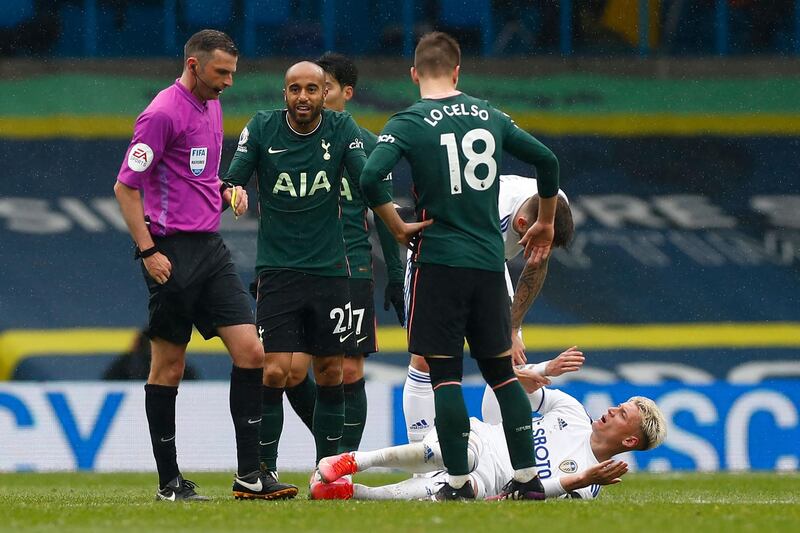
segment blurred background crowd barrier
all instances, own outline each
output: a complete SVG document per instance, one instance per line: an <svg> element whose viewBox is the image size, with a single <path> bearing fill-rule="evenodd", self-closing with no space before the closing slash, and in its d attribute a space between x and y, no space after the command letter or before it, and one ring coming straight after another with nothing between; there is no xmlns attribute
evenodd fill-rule
<svg viewBox="0 0 800 533"><path fill-rule="evenodd" d="M362 75L355 98L348 107L360 124L378 133L390 115L419 97L407 75L416 36L435 28L453 32L465 46L460 89L488 99L553 149L561 162L562 188L569 194L577 229L571 248L555 252L544 289L525 320L524 334L529 360L547 359L576 344L588 355L583 371L556 381L585 402L593 415L633 394L650 394L662 404L672 427L662 450L628 459L643 469L797 469L800 456L800 117L800 2L740 0L404 1L162 0L6 0L0 4L0 331L0 469L152 469L145 429L142 386L150 355L138 332L147 318L145 285L111 190L139 111L180 73L181 44L198 28L213 27L229 31L243 50L234 86L222 96L226 136L221 170L226 170L242 127L256 110L282 107L282 73L293 61L332 49L355 56ZM198 380L183 386L179 401L202 402L203 420L181 420L190 436L193 426L220 429L181 451L197 459L188 468L231 468L232 433L225 400L230 363L220 341L190 343L187 376ZM371 409L364 448L404 441L399 386L406 374L405 334L391 312L383 312L384 259L374 246L380 353L366 363ZM246 284L253 278L257 216L254 210L235 221L227 212L221 229ZM281 452L292 468L306 468L311 441L287 407L287 436ZM411 204L409 168L402 162L394 173L395 194L400 204ZM529 174L532 170L507 156L500 167L503 173ZM465 389L474 414L482 391L477 387ZM466 360L467 382L478 380L474 362ZM515 278L523 266L519 258L509 265ZM39 441L49 443L47 452L32 452ZM100 383L104 379L130 379L138 383Z"/></svg>
<svg viewBox="0 0 800 533"><path fill-rule="evenodd" d="M5 0L0 7L0 53L15 56L52 54L61 57L174 56L191 33L211 26L231 34L247 56L301 55L328 48L355 55L412 55L416 38L434 27L458 34L466 52L490 56L541 53L599 55L683 55L800 54L800 8L795 0L358 0Z"/></svg>

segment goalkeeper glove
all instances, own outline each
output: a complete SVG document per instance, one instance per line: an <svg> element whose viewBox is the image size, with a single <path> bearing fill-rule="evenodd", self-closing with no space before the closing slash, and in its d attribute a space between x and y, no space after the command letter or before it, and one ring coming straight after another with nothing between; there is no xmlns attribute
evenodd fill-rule
<svg viewBox="0 0 800 533"><path fill-rule="evenodd" d="M388 312L390 305L394 307L398 320L402 326L405 322L405 310L404 287L403 282L389 282L386 287L384 297L384 310Z"/></svg>

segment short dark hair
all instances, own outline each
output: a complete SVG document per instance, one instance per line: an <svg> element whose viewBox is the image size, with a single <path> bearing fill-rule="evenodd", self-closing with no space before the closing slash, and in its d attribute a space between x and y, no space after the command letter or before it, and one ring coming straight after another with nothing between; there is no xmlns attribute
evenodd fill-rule
<svg viewBox="0 0 800 533"><path fill-rule="evenodd" d="M355 65L351 59L344 55L339 53L328 51L318 58L316 62L324 71L338 82L343 87L348 85L355 88L358 80L358 71Z"/></svg>
<svg viewBox="0 0 800 533"><path fill-rule="evenodd" d="M557 199L554 223L554 237L552 245L553 248L566 248L572 240L574 233L574 222L569 204L563 196L558 195ZM539 196L540 195L536 194L523 204L520 210L524 216L528 219L531 224L535 221L538 216Z"/></svg>
<svg viewBox="0 0 800 533"><path fill-rule="evenodd" d="M225 33L217 30L209 29L204 29L191 36L184 46L184 62L190 57L197 57L200 61L202 56L210 55L214 50L220 50L231 55L238 57L239 52L232 39ZM204 56L201 60L205 60Z"/></svg>
<svg viewBox="0 0 800 533"><path fill-rule="evenodd" d="M414 65L419 75L426 76L439 76L448 74L460 64L461 54L459 43L453 37L443 32L431 32L424 35L419 41L415 50Z"/></svg>

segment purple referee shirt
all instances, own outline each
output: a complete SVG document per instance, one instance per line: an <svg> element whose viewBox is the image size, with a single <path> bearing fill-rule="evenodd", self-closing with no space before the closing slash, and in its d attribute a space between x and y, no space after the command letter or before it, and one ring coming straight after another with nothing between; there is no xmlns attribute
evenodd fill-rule
<svg viewBox="0 0 800 533"><path fill-rule="evenodd" d="M150 219L151 235L164 236L180 232L213 232L218 230L222 203L220 194L218 173L221 155L223 134L221 105L218 100L212 100L202 103L177 80L173 85L161 91L138 117L131 142L117 178L122 183L132 188L142 190L144 195L144 212Z"/></svg>

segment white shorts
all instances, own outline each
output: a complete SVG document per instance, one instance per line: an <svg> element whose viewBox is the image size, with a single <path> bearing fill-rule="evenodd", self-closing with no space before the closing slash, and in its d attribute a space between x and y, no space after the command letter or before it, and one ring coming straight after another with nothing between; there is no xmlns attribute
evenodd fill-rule
<svg viewBox="0 0 800 533"><path fill-rule="evenodd" d="M513 476L513 471L508 453L502 425L493 426L482 422L475 418L470 418L470 432L468 444L468 453L474 458L475 463L469 474L476 486L476 498L481 499L498 494L502 488ZM422 442L430 451L430 462L442 463L438 436L434 427L425 437ZM439 472L430 474L432 479L438 476Z"/></svg>

